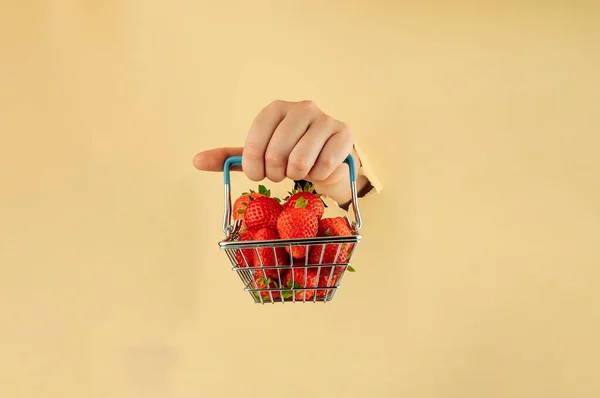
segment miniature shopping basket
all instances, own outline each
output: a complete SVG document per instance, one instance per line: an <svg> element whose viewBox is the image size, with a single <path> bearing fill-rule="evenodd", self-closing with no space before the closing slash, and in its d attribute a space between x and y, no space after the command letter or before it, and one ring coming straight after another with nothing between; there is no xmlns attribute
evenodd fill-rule
<svg viewBox="0 0 600 398"><path fill-rule="evenodd" d="M232 205L230 181L230 167L242 165L242 156L229 157L224 164L224 202L223 231L227 237L219 243L220 249L225 251L233 266L232 270L236 272L244 284L244 290L250 293L255 303L316 302L327 302L332 300L347 270L353 271L350 262L358 244L362 237L359 233L362 223L358 205L355 162L351 154L343 161L349 165L353 215L356 220L352 222L346 217L352 231L351 236L333 236L295 239L257 240L238 241L240 234L241 218L232 223ZM264 267L260 253L264 253L273 250L277 265ZM284 248L289 256L289 264L279 265L276 250L280 250ZM323 254L326 248L331 253L332 245L336 252L334 261L330 263L323 263ZM292 258L293 247L304 247L305 258L297 259ZM319 261L309 261L309 253L311 249L321 252ZM248 267L248 258L249 254L259 261L252 267ZM264 275L271 275L268 281ZM283 285L284 278L288 282ZM344 255L339 254L344 250Z"/></svg>

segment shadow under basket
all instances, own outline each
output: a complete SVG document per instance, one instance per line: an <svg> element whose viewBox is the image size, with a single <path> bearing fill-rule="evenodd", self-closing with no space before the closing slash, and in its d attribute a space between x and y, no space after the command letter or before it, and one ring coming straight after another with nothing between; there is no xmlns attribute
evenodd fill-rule
<svg viewBox="0 0 600 398"><path fill-rule="evenodd" d="M225 213L222 227L227 237L218 245L227 255L233 268L244 284L244 290L249 292L255 303L318 302L326 303L333 299L346 272L352 272L351 260L362 237L358 232L362 224L357 202L356 183L356 175L353 158L350 154L345 161L349 166L353 213L357 221L352 222L346 217L352 231L352 236L334 236L294 239L256 240L238 241L241 219L231 224L231 193L229 179L229 167L241 165L241 156L227 158L224 166L225 184Z"/></svg>

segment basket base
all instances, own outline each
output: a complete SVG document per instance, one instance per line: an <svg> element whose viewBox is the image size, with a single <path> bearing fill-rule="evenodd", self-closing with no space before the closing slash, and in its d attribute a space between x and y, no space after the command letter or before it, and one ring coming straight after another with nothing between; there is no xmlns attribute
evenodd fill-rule
<svg viewBox="0 0 600 398"><path fill-rule="evenodd" d="M318 302L325 303L332 301L339 286L337 287L333 286L331 287L315 288L287 290L273 289L252 289L246 288L245 291L249 292L252 298L256 304L297 303L307 303L311 302L316 303Z"/></svg>

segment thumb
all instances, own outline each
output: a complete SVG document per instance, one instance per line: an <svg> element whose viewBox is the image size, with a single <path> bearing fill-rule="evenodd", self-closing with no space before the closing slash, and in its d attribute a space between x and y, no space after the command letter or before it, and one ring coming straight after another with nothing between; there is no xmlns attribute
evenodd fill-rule
<svg viewBox="0 0 600 398"><path fill-rule="evenodd" d="M223 147L207 150L196 154L193 159L193 166L199 170L206 171L223 171L223 165L226 159L232 156L241 156L244 148L238 147ZM237 166L230 169L233 171L240 171L241 167Z"/></svg>

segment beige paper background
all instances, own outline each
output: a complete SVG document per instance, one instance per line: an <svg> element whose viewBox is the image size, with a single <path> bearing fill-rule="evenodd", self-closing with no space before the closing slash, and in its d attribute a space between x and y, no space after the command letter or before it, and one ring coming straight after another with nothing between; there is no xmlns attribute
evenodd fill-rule
<svg viewBox="0 0 600 398"><path fill-rule="evenodd" d="M83 397L87 398L156 397L478 397L579 398L600 396L600 185L599 181L600 107L600 7L590 2L488 2L487 7L446 2L338 1L168 2L160 1L0 1L0 184L0 397ZM381 194L361 201L365 235L353 262L358 272L347 276L333 303L322 305L254 305L217 247L222 214L221 174L200 174L190 165L194 153L214 146L242 144L248 124L261 107L274 99L314 99L325 111L348 122L385 187ZM249 187L243 175L235 175L234 190Z"/></svg>

